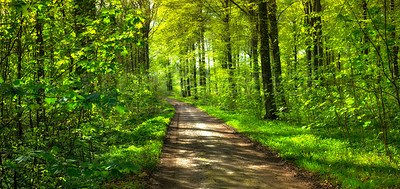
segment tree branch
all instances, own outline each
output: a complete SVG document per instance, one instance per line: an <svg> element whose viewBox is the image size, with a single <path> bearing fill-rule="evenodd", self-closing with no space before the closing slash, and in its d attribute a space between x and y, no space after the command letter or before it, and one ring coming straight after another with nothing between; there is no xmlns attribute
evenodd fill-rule
<svg viewBox="0 0 400 189"><path fill-rule="evenodd" d="M237 7L248 16L251 16L251 14L247 11L242 8L242 7L232 0L229 0Z"/></svg>

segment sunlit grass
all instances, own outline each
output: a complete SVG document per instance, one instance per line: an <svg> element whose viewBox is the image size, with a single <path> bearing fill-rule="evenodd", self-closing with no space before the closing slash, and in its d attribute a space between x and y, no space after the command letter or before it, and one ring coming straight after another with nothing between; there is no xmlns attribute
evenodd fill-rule
<svg viewBox="0 0 400 189"><path fill-rule="evenodd" d="M400 186L400 172L399 165L395 163L399 157L394 157L394 161L389 161L389 158L375 146L371 147L377 149L367 150L364 147L352 144L340 137L332 138L327 137L326 131L314 130L304 126L296 125L283 121L268 121L260 120L252 115L237 111L224 111L214 106L208 106L190 99L180 99L190 102L209 114L217 117L223 120L229 125L233 127L253 140L257 141L271 148L277 152L279 156L289 161L295 162L301 168L310 171L315 175L318 175L322 182L327 181L343 188L395 188Z"/></svg>
<svg viewBox="0 0 400 189"><path fill-rule="evenodd" d="M169 107L160 114L142 123L136 127L128 129L122 129L113 133L113 135L119 136L117 141L112 141L106 153L101 156L102 161L105 161L106 169L112 172L109 182L102 186L108 188L142 188L142 181L144 177L148 176L150 172L154 170L159 160L159 156L162 149L164 136L165 136L167 127L175 112L171 104L167 106Z"/></svg>

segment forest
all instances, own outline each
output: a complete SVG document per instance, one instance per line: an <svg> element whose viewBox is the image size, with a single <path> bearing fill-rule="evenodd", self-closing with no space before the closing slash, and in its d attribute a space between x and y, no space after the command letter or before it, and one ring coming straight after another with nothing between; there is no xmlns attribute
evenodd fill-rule
<svg viewBox="0 0 400 189"><path fill-rule="evenodd" d="M168 125L175 112L174 107L164 99L168 97L185 101L222 120L250 138L272 149L283 159L310 173L319 182L338 188L396 188L400 186L400 73L399 65L400 25L400 1L396 0L0 0L0 188L142 188L151 173L156 170Z"/></svg>

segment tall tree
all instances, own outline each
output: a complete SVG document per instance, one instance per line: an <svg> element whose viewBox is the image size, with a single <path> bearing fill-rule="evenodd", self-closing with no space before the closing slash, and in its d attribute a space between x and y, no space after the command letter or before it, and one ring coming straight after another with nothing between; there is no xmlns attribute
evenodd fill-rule
<svg viewBox="0 0 400 189"><path fill-rule="evenodd" d="M200 21L200 36L199 47L200 45L199 52L199 66L200 80L200 84L203 96L205 94L206 90L206 59L205 54L206 56L205 49L205 25L204 27L205 22L204 17L202 11L203 11L201 7L201 11L200 16L201 14Z"/></svg>
<svg viewBox="0 0 400 189"><path fill-rule="evenodd" d="M304 23L306 28L306 32L309 37L306 38L306 50L305 48L306 53L307 71L307 77L308 75L307 81L307 85L309 88L312 87L312 77L313 73L312 58L312 29L311 29L314 24L314 19L312 19L312 5L311 0L305 0L305 2L303 2L304 10L305 14L305 18Z"/></svg>
<svg viewBox="0 0 400 189"><path fill-rule="evenodd" d="M398 37L396 34L396 22L395 18L396 10L395 0L391 0L390 2L391 20L390 18L392 28L391 29L391 40L395 41L394 42L394 44L392 46L392 56L391 61L393 65L393 73L396 79L399 79L399 68L398 61L399 45L397 44L395 44L396 38Z"/></svg>
<svg viewBox="0 0 400 189"><path fill-rule="evenodd" d="M251 25L251 58L253 70L252 71L252 75L254 80L255 86L255 90L259 95L260 93L260 79L259 74L260 70L259 65L259 55L258 51L259 37L259 21L257 8L256 3L257 2L253 1L251 3L250 13Z"/></svg>
<svg viewBox="0 0 400 189"><path fill-rule="evenodd" d="M195 99L198 99L198 84L197 79L197 64L195 51L196 51L195 43L193 42L191 46L191 61L190 59L192 70L192 75L193 91L193 95Z"/></svg>
<svg viewBox="0 0 400 189"><path fill-rule="evenodd" d="M285 103L285 96L283 88L281 85L281 82L282 70L280 53L279 44L279 39L278 34L279 36L277 17L277 7L276 0L270 0L269 3L269 19L271 27L270 35L271 41L272 55L274 64L273 65L274 69L275 89L277 93L278 99L279 97L279 102L281 106L286 106Z"/></svg>
<svg viewBox="0 0 400 189"><path fill-rule="evenodd" d="M259 13L258 11L259 17L260 39L260 52L261 58L262 76L263 84L264 100L265 112L264 119L277 119L276 110L276 106L274 102L274 94L272 78L272 74L270 58L269 37L268 16L267 5L266 1L261 0L259 3Z"/></svg>
<svg viewBox="0 0 400 189"><path fill-rule="evenodd" d="M320 0L314 0L313 5L313 12L312 19L315 20L311 23L313 23L313 47L314 45L313 52L313 61L314 71L316 74L317 79L319 78L319 74L321 74L321 68L319 67L323 66L323 59L324 55L322 43L322 24L321 13L322 9Z"/></svg>

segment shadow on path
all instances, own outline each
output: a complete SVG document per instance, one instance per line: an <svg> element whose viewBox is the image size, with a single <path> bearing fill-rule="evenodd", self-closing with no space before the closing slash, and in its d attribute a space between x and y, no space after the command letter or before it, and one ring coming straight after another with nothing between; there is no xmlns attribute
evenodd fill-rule
<svg viewBox="0 0 400 189"><path fill-rule="evenodd" d="M173 99L168 99L169 102L174 105L176 112L169 129L161 157L160 170L154 173L150 181L150 188L168 189L173 188L191 189L196 188L305 188L311 188L311 184L296 178L292 172L284 167L283 163L268 155L259 151L251 144L247 142L225 126L223 122L186 103Z"/></svg>

